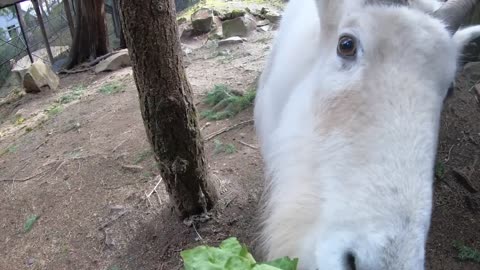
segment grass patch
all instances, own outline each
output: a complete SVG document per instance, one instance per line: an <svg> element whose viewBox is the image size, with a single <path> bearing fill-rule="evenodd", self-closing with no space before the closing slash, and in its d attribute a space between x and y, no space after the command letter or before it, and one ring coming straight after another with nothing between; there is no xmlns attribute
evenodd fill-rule
<svg viewBox="0 0 480 270"><path fill-rule="evenodd" d="M86 89L86 87L82 85L77 85L79 86L76 86L69 92L60 97L57 102L61 104L67 104L73 101L80 99Z"/></svg>
<svg viewBox="0 0 480 270"><path fill-rule="evenodd" d="M0 157L8 153L16 153L18 148L18 146L14 145L10 145L9 147L1 151L0 152Z"/></svg>
<svg viewBox="0 0 480 270"><path fill-rule="evenodd" d="M147 149L138 154L135 160L134 159L134 164L138 164L150 157L152 157L154 153L153 153L152 149Z"/></svg>
<svg viewBox="0 0 480 270"><path fill-rule="evenodd" d="M210 120L220 120L232 117L236 115L243 110L247 108L253 104L255 98L256 92L255 90L248 90L245 94L241 95L235 93L225 85L219 84L220 85L215 85L213 90L208 93L204 99L204 103L212 107L211 109L201 112L201 117L206 118Z"/></svg>
<svg viewBox="0 0 480 270"><path fill-rule="evenodd" d="M15 125L17 126L23 124L26 120L23 116L19 115L16 115L14 122Z"/></svg>
<svg viewBox="0 0 480 270"><path fill-rule="evenodd" d="M453 244L455 248L458 252L457 258L462 261L470 261L478 263L480 263L480 251L471 247L469 247L458 241Z"/></svg>
<svg viewBox="0 0 480 270"><path fill-rule="evenodd" d="M215 154L221 153L222 152L228 154L232 154L236 152L238 152L237 151L236 147L232 144L231 143L227 144L225 144L220 141L216 139L215 141L214 139L215 151L214 149Z"/></svg>
<svg viewBox="0 0 480 270"><path fill-rule="evenodd" d="M39 216L35 215L30 215L27 219L24 225L24 232L27 233L32 229L37 220L38 220Z"/></svg>
<svg viewBox="0 0 480 270"><path fill-rule="evenodd" d="M125 85L119 82L115 81L114 82L110 82L105 84L100 87L99 92L107 95L114 94L125 91Z"/></svg>
<svg viewBox="0 0 480 270"><path fill-rule="evenodd" d="M57 103L53 103L55 104L50 105L45 111L48 116L52 117L58 114L63 111L63 107L62 104Z"/></svg>

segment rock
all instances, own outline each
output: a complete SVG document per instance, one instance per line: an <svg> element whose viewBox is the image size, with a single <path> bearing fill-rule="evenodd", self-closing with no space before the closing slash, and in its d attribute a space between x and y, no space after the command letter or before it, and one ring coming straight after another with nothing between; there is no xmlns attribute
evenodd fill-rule
<svg viewBox="0 0 480 270"><path fill-rule="evenodd" d="M235 9L231 11L224 14L221 18L223 20L229 20L244 16L247 13L243 10L241 10Z"/></svg>
<svg viewBox="0 0 480 270"><path fill-rule="evenodd" d="M222 39L223 37L223 31L222 22L219 17L215 16L213 19L214 25L215 25L215 29L212 30L209 35L209 39Z"/></svg>
<svg viewBox="0 0 480 270"><path fill-rule="evenodd" d="M237 36L233 36L235 37L232 37L218 41L218 45L221 46L237 44L242 43L247 40L245 39Z"/></svg>
<svg viewBox="0 0 480 270"><path fill-rule="evenodd" d="M257 24L258 27L265 26L270 24L270 21L268 20L260 20L262 21L258 21Z"/></svg>
<svg viewBox="0 0 480 270"><path fill-rule="evenodd" d="M193 28L195 32L199 34L206 33L210 32L212 26L213 20L213 11L210 9L206 8L202 8L192 14L191 19Z"/></svg>
<svg viewBox="0 0 480 270"><path fill-rule="evenodd" d="M194 35L194 29L192 27L188 27L184 29L183 30L180 36L180 40L181 42L185 42L192 38Z"/></svg>
<svg viewBox="0 0 480 270"><path fill-rule="evenodd" d="M50 67L43 63L43 61L39 59L32 64L28 69L23 78L23 85L25 89L25 92L30 93L36 93L41 92L42 88L47 87L53 90L57 89L59 82L59 78L53 71Z"/></svg>
<svg viewBox="0 0 480 270"><path fill-rule="evenodd" d="M265 14L262 15L266 18L264 19L266 19L272 23L276 24L280 22L281 18L281 15L275 12L269 11Z"/></svg>
<svg viewBox="0 0 480 270"><path fill-rule="evenodd" d="M177 24L179 25L183 24L187 22L187 19L183 17L182 17L178 19L177 20Z"/></svg>
<svg viewBox="0 0 480 270"><path fill-rule="evenodd" d="M98 73L106 71L112 71L120 69L124 67L130 66L131 64L130 58L127 49L123 49L98 63L95 68L95 73Z"/></svg>
<svg viewBox="0 0 480 270"><path fill-rule="evenodd" d="M249 35L252 31L256 29L256 23L254 19L253 20L250 16L246 16L244 17L238 17L234 19L230 20L227 20L223 22L223 35L226 39L227 38L235 36L245 37Z"/></svg>
<svg viewBox="0 0 480 270"><path fill-rule="evenodd" d="M266 32L270 31L272 27L270 26L272 25L267 25L259 27L260 30Z"/></svg>

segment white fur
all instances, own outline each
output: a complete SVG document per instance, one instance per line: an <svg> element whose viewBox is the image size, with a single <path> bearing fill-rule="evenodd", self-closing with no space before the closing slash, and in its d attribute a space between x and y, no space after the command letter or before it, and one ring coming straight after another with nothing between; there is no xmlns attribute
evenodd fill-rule
<svg viewBox="0 0 480 270"><path fill-rule="evenodd" d="M437 1L411 1L411 7L368 5L357 0L318 0L318 7L313 0L293 0L288 4L269 60L260 81L255 107L255 123L265 163L267 180L262 238L267 260L284 256L299 257L301 270L347 270L346 254L351 253L355 256L356 270L424 270L424 248L430 224L433 172L438 136L441 109L447 90L455 75L457 60L462 47L469 41L480 34L479 27L464 28L451 37L443 23L427 14L431 12L425 4L432 3L431 9L438 8ZM336 49L339 36L346 32L358 38L359 53L355 60L345 60L337 55Z"/></svg>

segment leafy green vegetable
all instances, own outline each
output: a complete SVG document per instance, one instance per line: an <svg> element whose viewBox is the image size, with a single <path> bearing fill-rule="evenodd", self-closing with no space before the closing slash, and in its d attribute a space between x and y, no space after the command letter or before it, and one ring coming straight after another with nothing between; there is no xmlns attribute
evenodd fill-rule
<svg viewBox="0 0 480 270"><path fill-rule="evenodd" d="M223 241L218 248L203 245L181 252L181 256L184 262L185 270L296 270L298 262L298 259L291 260L287 257L281 258L271 262L261 263L257 263L253 257L249 252L246 246L240 243L237 238L232 237Z"/></svg>

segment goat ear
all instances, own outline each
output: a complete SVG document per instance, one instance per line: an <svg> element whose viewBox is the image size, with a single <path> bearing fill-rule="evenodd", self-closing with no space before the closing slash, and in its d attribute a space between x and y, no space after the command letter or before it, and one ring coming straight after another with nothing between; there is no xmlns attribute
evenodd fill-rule
<svg viewBox="0 0 480 270"><path fill-rule="evenodd" d="M460 29L453 35L453 39L455 42L458 50L463 50L466 45L470 42L479 37L480 37L480 25L475 25L477 26L471 26Z"/></svg>
<svg viewBox="0 0 480 270"><path fill-rule="evenodd" d="M365 5L366 0L315 0L320 20L321 28L323 33L335 33L339 26L341 20L347 13L357 9ZM400 1L398 0L387 0L390 1ZM304 1L302 0L296 0L299 1Z"/></svg>

